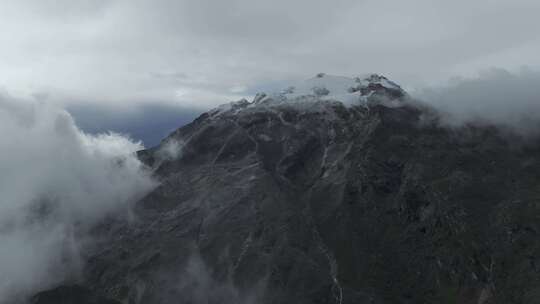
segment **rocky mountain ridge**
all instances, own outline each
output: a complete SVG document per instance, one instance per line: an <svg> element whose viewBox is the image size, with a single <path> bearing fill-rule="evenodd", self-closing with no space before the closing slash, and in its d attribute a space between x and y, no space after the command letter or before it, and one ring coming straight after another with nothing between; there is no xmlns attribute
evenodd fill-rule
<svg viewBox="0 0 540 304"><path fill-rule="evenodd" d="M157 147L140 152L139 156L153 171L162 184L134 206L135 220L113 219L96 228L95 234L102 244L86 254L87 265L79 285L94 298L104 297L119 303L447 303L536 303L540 295L539 257L540 146L537 141L524 142L491 126L465 126L451 129L440 125L434 112L413 102L398 85L379 75L350 79L320 74L307 82L272 94L258 94L252 102L245 100L218 107L172 133ZM36 304L53 303L54 291L34 297Z"/></svg>

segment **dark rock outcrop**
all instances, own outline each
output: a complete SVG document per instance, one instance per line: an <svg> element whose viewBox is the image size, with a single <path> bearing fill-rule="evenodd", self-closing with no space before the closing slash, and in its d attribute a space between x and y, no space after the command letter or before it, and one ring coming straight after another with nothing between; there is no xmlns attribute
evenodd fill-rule
<svg viewBox="0 0 540 304"><path fill-rule="evenodd" d="M62 286L51 290L40 292L33 297L30 302L33 304L71 304L75 303L80 304L120 304L120 302L107 299L81 286L75 285L71 285L69 286Z"/></svg>

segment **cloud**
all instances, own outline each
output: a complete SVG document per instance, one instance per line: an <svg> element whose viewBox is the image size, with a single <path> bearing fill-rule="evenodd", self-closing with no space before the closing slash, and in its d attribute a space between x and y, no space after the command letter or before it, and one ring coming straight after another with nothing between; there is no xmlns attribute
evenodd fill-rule
<svg viewBox="0 0 540 304"><path fill-rule="evenodd" d="M177 159L182 156L183 148L185 144L183 141L177 140L173 138L168 138L160 147L156 152L157 161L160 162L169 161ZM160 165L156 165L156 167L158 166Z"/></svg>
<svg viewBox="0 0 540 304"><path fill-rule="evenodd" d="M0 303L9 303L14 297L23 296L39 288L45 288L75 274L82 263L78 252L87 244L86 230L110 214L127 214L131 204L156 185L149 174L133 153L144 147L118 134L88 135L79 130L70 115L64 110L43 104L29 103L2 94L0 101L0 169L0 245Z"/></svg>
<svg viewBox="0 0 540 304"><path fill-rule="evenodd" d="M261 303L265 293L267 284L267 276L253 282L249 282L252 286L245 289L235 286L231 274L224 280L216 280L212 274L212 270L203 260L199 253L194 253L187 260L184 267L179 272L172 287L179 295L191 303L212 303L235 304L252 304Z"/></svg>
<svg viewBox="0 0 540 304"><path fill-rule="evenodd" d="M540 35L536 13L540 8L540 2L532 0L519 0L508 2L489 0L473 2L462 0L449 2L418 0L413 3L384 0L292 1L278 0L271 2L244 0L221 1L157 0L74 1L60 0L53 1L5 0L0 3L1 48L0 85L8 88L12 94L28 96L47 96L49 100L65 103L92 103L132 105L147 102L177 104L193 107L206 108L245 97L255 89L269 85L279 80L303 79L320 72L349 76L373 72L381 73L407 87L442 81L452 74L462 74L493 65L511 69L527 64L540 67Z"/></svg>
<svg viewBox="0 0 540 304"><path fill-rule="evenodd" d="M482 72L476 77L470 78L456 78L445 86L434 87L414 92L412 95L428 104L433 106L444 114L443 119L446 124L453 125L460 125L466 123L475 123L480 124L485 123L503 125L523 134L539 133L540 120L540 72L529 69L523 69L519 72L511 72L501 69L490 69Z"/></svg>

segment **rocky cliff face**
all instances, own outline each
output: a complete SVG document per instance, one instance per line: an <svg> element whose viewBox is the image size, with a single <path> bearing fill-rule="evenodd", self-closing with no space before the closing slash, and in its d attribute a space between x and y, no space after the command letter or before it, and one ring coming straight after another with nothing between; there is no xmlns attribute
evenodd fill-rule
<svg viewBox="0 0 540 304"><path fill-rule="evenodd" d="M89 290L122 303L476 303L537 303L540 295L540 144L520 140L491 127L466 126L452 129L439 126L433 112L408 102L406 93L393 83L377 75L345 81L324 75L319 75L303 88L290 88L278 94L258 95L253 102L241 101L208 112L171 134L158 147L140 152L140 156L154 171L162 184L136 205L134 219L110 221L95 230L103 244L88 254L84 279L79 283ZM35 303L51 303L44 296ZM345 91L335 92L341 85Z"/></svg>

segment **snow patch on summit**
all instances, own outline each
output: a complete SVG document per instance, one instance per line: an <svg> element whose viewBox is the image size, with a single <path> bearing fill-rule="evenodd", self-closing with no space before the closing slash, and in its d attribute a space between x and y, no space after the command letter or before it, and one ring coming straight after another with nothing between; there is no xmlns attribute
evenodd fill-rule
<svg viewBox="0 0 540 304"><path fill-rule="evenodd" d="M388 95L388 99L397 99L406 95L400 86L383 76L375 74L369 74L354 78L341 76L329 75L323 73L319 73L314 77L301 82L296 83L282 91L277 93L271 93L266 96L274 100L285 101L294 101L303 100L307 97L314 97L320 100L332 100L339 101L347 105L356 105L366 103L373 94ZM254 104L268 99L266 98L257 100L257 97Z"/></svg>
<svg viewBox="0 0 540 304"><path fill-rule="evenodd" d="M388 107L398 107L402 105L403 100L407 95L405 91L398 85L385 77L377 74L368 74L358 77L349 77L330 75L319 73L315 77L302 81L294 83L282 90L277 92L258 93L251 103L245 99L222 105L209 112L211 117L219 116L221 113L236 114L241 111L248 108L274 106L282 104L294 104L303 107L312 105L320 101L325 101L340 102L347 106L368 106L372 104L381 104Z"/></svg>

